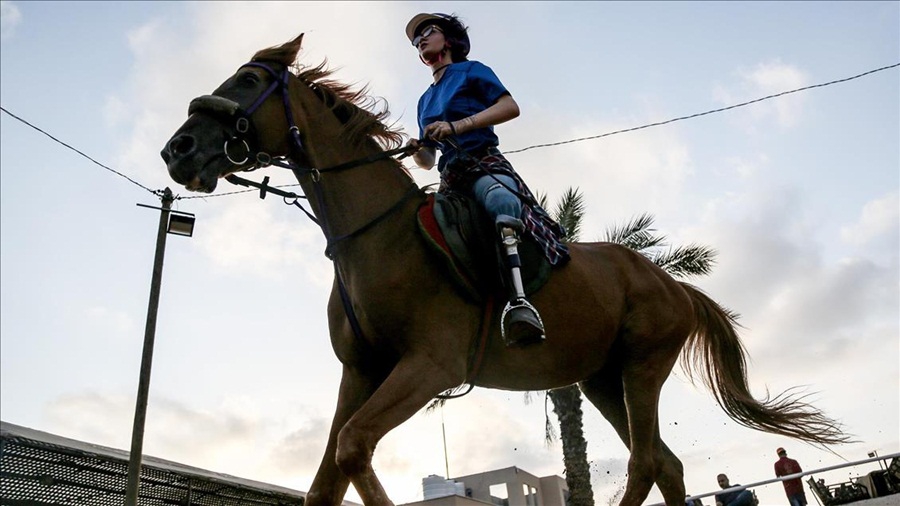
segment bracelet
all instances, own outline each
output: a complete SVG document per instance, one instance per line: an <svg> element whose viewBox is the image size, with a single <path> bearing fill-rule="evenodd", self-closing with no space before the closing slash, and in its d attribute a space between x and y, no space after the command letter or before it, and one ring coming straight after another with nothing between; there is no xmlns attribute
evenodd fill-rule
<svg viewBox="0 0 900 506"><path fill-rule="evenodd" d="M453 123L448 121L448 125L450 126L451 131L454 136L458 136L458 135L454 126Z"/></svg>

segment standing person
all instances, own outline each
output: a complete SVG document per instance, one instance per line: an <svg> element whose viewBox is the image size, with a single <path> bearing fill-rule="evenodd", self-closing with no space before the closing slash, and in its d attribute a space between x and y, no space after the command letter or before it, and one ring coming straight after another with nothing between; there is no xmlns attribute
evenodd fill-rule
<svg viewBox="0 0 900 506"><path fill-rule="evenodd" d="M521 276L517 245L522 235L528 236L538 244L551 265L562 265L569 259L567 247L559 240L565 232L538 204L520 177L498 149L499 140L492 127L515 118L520 114L518 104L493 71L483 63L468 60L470 42L467 30L457 16L437 13L422 13L413 17L406 26L406 35L418 51L419 58L430 70L434 80L418 101L417 116L421 141L412 138L408 144L419 149L412 157L419 167L429 169L434 166L436 149L442 151L438 166L441 178L440 192L457 192L472 198L481 205L497 228L499 239L507 255L507 268L503 271L511 287L511 299L504 309L501 324L503 335L508 346L519 346L541 342L545 339L543 323L536 309L526 300Z"/></svg>
<svg viewBox="0 0 900 506"><path fill-rule="evenodd" d="M749 506L755 503L753 494L749 490L745 489L737 491L727 492L715 495L716 506ZM717 476L717 481L721 489L725 489L740 486L740 484L730 485L728 476L723 473Z"/></svg>
<svg viewBox="0 0 900 506"><path fill-rule="evenodd" d="M806 506L807 502L802 481L799 477L792 479L782 481L790 506ZM796 460L787 457L786 449L780 447L775 451L779 458L774 465L774 470L777 477L785 476L802 472L802 468Z"/></svg>

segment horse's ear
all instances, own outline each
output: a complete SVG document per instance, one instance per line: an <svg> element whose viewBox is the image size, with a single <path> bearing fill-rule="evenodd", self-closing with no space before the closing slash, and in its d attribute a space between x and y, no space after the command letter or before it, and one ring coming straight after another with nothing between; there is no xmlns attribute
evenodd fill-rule
<svg viewBox="0 0 900 506"><path fill-rule="evenodd" d="M297 54L298 54L302 44L302 40L304 36L304 33L301 34L292 40L285 44L285 46L290 48L293 52L293 56L292 60L296 59Z"/></svg>
<svg viewBox="0 0 900 506"><path fill-rule="evenodd" d="M299 36L279 46L269 48L258 51L253 57L251 61L272 61L284 64L285 66L289 66L295 63L301 46L304 34L301 33Z"/></svg>

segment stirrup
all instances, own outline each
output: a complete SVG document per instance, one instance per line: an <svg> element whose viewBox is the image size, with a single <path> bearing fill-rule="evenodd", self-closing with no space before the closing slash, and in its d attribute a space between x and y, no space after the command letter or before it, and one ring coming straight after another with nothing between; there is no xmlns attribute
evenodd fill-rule
<svg viewBox="0 0 900 506"><path fill-rule="evenodd" d="M536 308L523 298L520 298L507 303L501 315L501 333L507 347L525 346L540 343L546 339L543 323Z"/></svg>

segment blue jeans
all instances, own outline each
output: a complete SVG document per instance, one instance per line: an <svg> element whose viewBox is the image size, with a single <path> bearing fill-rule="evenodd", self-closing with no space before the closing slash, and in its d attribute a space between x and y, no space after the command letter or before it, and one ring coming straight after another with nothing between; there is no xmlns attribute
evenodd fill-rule
<svg viewBox="0 0 900 506"><path fill-rule="evenodd" d="M807 506L807 502L805 496L805 494L801 492L802 493L795 494L789 497L789 502L791 506Z"/></svg>
<svg viewBox="0 0 900 506"><path fill-rule="evenodd" d="M475 200L485 209L492 222L495 222L497 217L501 215L509 216L521 220L522 205L518 197L506 188L517 189L517 182L512 178L505 175L490 174L478 178L473 185L473 192ZM503 184L498 183L498 179Z"/></svg>
<svg viewBox="0 0 900 506"><path fill-rule="evenodd" d="M743 490L730 502L726 506L749 506L753 504L753 497L752 493L748 490Z"/></svg>

